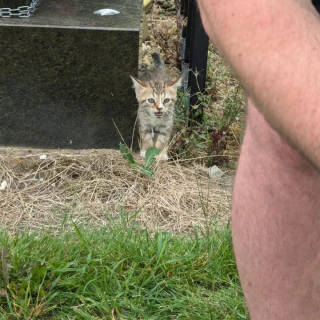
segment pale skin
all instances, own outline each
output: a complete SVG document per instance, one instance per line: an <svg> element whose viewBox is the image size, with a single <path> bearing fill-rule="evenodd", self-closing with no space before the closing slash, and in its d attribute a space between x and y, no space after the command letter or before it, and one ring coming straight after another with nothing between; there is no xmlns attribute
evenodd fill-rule
<svg viewBox="0 0 320 320"><path fill-rule="evenodd" d="M241 282L252 320L316 320L320 319L320 132L320 17L308 0L198 0L204 26L209 36L236 73L244 86L249 97L248 106L248 121L235 183L232 204L232 229L235 253Z"/></svg>

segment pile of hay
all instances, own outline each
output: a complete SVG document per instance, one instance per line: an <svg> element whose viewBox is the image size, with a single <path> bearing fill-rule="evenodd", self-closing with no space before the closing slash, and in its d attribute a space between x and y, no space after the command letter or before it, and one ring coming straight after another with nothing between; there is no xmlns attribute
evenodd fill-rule
<svg viewBox="0 0 320 320"><path fill-rule="evenodd" d="M83 150L79 151L71 150L32 150L13 148L1 148L0 153L0 183L6 181L8 185L4 191L0 191L0 224L11 232L16 232L20 230L48 229L53 232L58 231L63 223L71 225L72 221L80 225L105 225L109 222L106 212L116 220L121 216L134 217L134 221L140 224L152 232L156 230L183 233L195 226L205 225L213 217L220 221L228 221L230 213L230 197L233 180L233 173L226 172L224 176L218 180L209 179L207 175L207 168L188 162L158 162L155 166L155 175L154 179L133 170L118 150ZM47 155L45 160L39 159L42 154ZM135 161L143 163L137 156Z"/></svg>

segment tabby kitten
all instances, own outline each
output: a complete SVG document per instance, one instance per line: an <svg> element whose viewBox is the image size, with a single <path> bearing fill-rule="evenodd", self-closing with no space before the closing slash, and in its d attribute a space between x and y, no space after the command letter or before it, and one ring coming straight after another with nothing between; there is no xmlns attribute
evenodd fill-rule
<svg viewBox="0 0 320 320"><path fill-rule="evenodd" d="M166 79L164 64L158 53L153 53L152 56L154 63L154 67L150 69L141 76L141 80L131 77L134 85L136 96L139 104L138 113L140 144L140 155L143 159L149 147L154 147L163 150L168 146L170 140L173 127L174 117L174 107L176 99L178 86L181 84L181 77L175 77L170 80ZM168 160L168 156L166 150L161 154L164 161Z"/></svg>

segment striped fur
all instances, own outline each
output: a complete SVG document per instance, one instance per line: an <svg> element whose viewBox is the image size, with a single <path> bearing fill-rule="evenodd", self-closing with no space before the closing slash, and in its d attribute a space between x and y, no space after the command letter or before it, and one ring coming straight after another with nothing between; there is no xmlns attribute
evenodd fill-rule
<svg viewBox="0 0 320 320"><path fill-rule="evenodd" d="M155 146L161 150L166 149L170 141L173 126L174 116L174 109L177 93L177 89L181 82L181 77L176 77L170 80L166 80L165 75L164 65L158 54L154 53L152 56L154 61L154 67L147 72L147 76L142 78L144 80L141 80L131 77L133 82L139 106L138 113L139 126L140 144L140 154L143 159L148 148ZM162 154L164 160L168 160L168 156L165 150Z"/></svg>

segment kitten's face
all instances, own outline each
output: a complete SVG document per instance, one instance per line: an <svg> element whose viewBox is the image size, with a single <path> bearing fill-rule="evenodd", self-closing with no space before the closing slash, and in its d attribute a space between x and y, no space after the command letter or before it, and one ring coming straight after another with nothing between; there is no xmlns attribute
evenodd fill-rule
<svg viewBox="0 0 320 320"><path fill-rule="evenodd" d="M165 113L169 112L173 113L174 105L176 100L176 96L177 88L181 82L181 78L177 77L174 78L170 81L154 81L144 82L135 78L131 77L133 81L137 99L139 103L140 108L145 108L149 115L158 118L162 118Z"/></svg>

